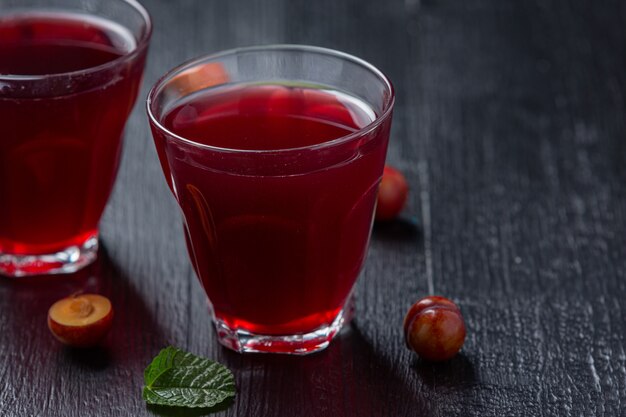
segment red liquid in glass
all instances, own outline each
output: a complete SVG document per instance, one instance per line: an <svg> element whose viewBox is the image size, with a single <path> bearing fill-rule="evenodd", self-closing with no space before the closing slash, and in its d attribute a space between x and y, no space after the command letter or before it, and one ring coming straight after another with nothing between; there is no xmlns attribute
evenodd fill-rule
<svg viewBox="0 0 626 417"><path fill-rule="evenodd" d="M344 306L363 263L370 232L377 188L384 162L389 126L377 130L376 137L367 137L369 146L361 146L358 140L353 144L354 158L310 172L303 165L311 163L310 156L302 159L301 173L294 175L247 175L225 156L221 169L204 169L201 165L212 166L214 155L203 155L201 150L194 154L191 162L164 149L167 142L154 130L160 158L184 213L187 244L196 270L212 304L216 317L232 328L267 335L305 333L330 324ZM324 143L352 133L372 122L376 115L367 105L344 94L316 89L270 85L241 85L199 92L165 112L163 126L180 136L198 143L224 148L250 150L271 150L304 147Z"/></svg>
<svg viewBox="0 0 626 417"><path fill-rule="evenodd" d="M118 63L111 62L135 48L135 40L127 30L109 21L85 15L65 13L29 13L0 16L0 75L36 76L73 72L110 64L110 70L79 74L37 84L42 91L16 91L0 88L0 253L21 254L37 254L52 253L72 245L79 245L97 232L97 225L113 185L120 157L122 132L128 115L135 101L143 67L144 56Z"/></svg>

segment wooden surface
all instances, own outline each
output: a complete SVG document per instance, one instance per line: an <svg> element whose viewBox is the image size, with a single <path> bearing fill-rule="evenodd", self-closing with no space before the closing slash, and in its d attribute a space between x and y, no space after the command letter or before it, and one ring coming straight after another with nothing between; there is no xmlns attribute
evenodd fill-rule
<svg viewBox="0 0 626 417"><path fill-rule="evenodd" d="M404 221L375 229L366 266L358 285L357 318L324 353L302 358L275 356L242 356L218 347L209 322L204 295L188 263L177 209L160 172L141 100L128 124L124 159L117 185L102 222L103 247L98 264L78 276L23 282L0 281L0 416L129 416L178 415L168 410L147 408L141 398L142 370L162 347L172 344L226 363L236 374L238 393L226 416L626 416L626 29L626 3L619 1L591 1L313 0L144 0L154 19L155 29L142 97L159 75L180 62L200 54L243 45L284 42L313 44L340 49L361 56L384 70L395 83L398 96L389 161L405 172L413 189ZM457 300L469 326L463 354L448 363L436 366L418 361L403 345L400 320L411 302L433 291ZM54 300L81 288L110 296L117 312L114 329L101 349L74 352L54 342L45 325L46 311Z"/></svg>

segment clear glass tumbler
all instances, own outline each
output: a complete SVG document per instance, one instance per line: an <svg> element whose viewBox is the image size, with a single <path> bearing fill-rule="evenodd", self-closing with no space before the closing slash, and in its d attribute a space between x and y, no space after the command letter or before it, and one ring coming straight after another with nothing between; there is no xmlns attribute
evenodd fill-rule
<svg viewBox="0 0 626 417"><path fill-rule="evenodd" d="M98 224L114 183L120 158L124 126L138 94L151 31L151 21L145 9L134 0L0 0L0 275L12 277L31 275L74 272L96 259L98 240Z"/></svg>
<svg viewBox="0 0 626 417"><path fill-rule="evenodd" d="M158 81L149 94L147 107L156 147L167 182L181 208L187 245L192 263L210 302L219 341L227 347L240 352L310 353L325 348L351 315L351 294L366 255L378 187L386 155L394 97L391 83L378 69L360 59L340 52L311 46L281 45L238 49L200 58L174 69Z"/></svg>

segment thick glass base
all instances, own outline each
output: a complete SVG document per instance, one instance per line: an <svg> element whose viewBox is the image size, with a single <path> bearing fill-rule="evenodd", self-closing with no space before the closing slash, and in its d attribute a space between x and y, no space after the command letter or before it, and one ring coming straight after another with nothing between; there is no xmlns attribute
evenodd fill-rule
<svg viewBox="0 0 626 417"><path fill-rule="evenodd" d="M82 244L70 246L52 254L45 254L29 255L5 253L0 252L0 275L11 277L21 277L39 275L73 273L90 264L97 258L98 244L98 239L97 235L91 235Z"/></svg>
<svg viewBox="0 0 626 417"><path fill-rule="evenodd" d="M324 350L345 324L349 323L353 315L353 304L351 299L333 321L330 325L323 326L307 333L290 335L264 335L252 333L241 329L232 329L222 321L215 317L214 322L219 342L224 346L240 353L273 353L297 355L306 355Z"/></svg>

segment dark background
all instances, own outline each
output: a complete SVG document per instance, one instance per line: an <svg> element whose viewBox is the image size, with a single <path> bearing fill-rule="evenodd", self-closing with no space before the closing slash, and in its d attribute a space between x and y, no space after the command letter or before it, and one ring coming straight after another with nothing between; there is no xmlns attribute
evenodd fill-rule
<svg viewBox="0 0 626 417"><path fill-rule="evenodd" d="M238 393L226 416L626 416L626 137L626 3L621 1L377 0L143 0L154 19L155 29L143 91L127 128L125 155L114 194L103 219L101 261L77 276L24 282L0 281L0 416L116 416L173 415L171 411L148 409L140 397L144 368L161 348L173 344L227 364L236 374ZM218 346L210 325L204 295L188 263L176 205L166 189L147 126L143 103L146 91L164 71L194 56L237 46L283 42L313 44L343 50L366 59L386 72L395 84L398 96L388 161L405 172L412 189L403 220L374 230L368 261L358 285L357 319L325 352L304 358L234 354ZM462 354L446 364L432 365L417 360L403 345L401 322L406 309L417 299L433 291L458 301L467 322L468 335ZM55 300L80 288L110 296L117 312L113 330L101 349L76 351L62 347L49 335L45 322L47 309Z"/></svg>

